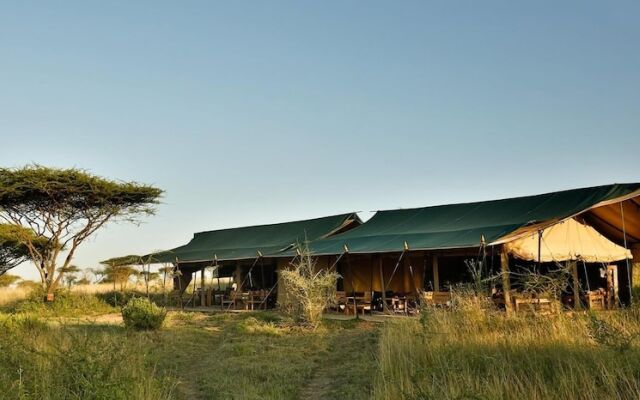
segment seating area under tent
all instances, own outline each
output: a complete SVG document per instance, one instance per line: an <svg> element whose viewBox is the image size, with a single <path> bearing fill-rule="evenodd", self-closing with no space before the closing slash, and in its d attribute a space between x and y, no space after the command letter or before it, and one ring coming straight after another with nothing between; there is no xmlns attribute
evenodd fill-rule
<svg viewBox="0 0 640 400"><path fill-rule="evenodd" d="M182 293L199 273L202 284L193 290L192 305L211 306L223 309L247 309L276 306L284 293L278 289L278 273L297 257L303 243L316 259L318 268L335 269L339 274L335 311L347 313L376 312L410 314L422 303L445 306L451 302L451 287L473 280L472 269L479 266L487 274L500 277L493 285L492 297L496 303L508 310L527 308L543 309L547 300L526 290L519 277L526 270L549 276L561 267L570 273L568 284L562 291L562 302L568 307L614 308L630 303L634 259L640 259L640 184L614 184L507 199L407 209L380 211L363 224L355 213L309 220L196 233L187 245L147 256L158 262L170 262L179 273L175 281L175 291ZM204 276L207 269L213 271L208 284Z"/></svg>
<svg viewBox="0 0 640 400"><path fill-rule="evenodd" d="M572 271L568 287L563 289L562 300L567 307L613 308L631 303L633 256L640 257L640 184L603 186L508 199L400 210L380 211L364 224L347 232L311 243L311 249L315 256L328 258L327 265L335 264L342 277L338 285L338 300L344 312L371 311L410 313L420 304L448 305L451 299L450 289L457 284L471 281L470 264L480 264L488 273L502 277L494 286L493 300L507 309L544 308L547 301L525 291L517 278L526 269L543 274L562 268Z"/></svg>
<svg viewBox="0 0 640 400"><path fill-rule="evenodd" d="M361 224L359 217L354 212L333 216L290 222L218 230L196 233L191 241L185 245L166 251L150 254L142 258L152 263L171 263L174 267L174 290L171 297L181 306L191 306L212 307L224 310L248 310L274 308L277 302L277 279L278 257L283 253L306 241L316 240L343 232ZM188 291L190 295L183 295Z"/></svg>

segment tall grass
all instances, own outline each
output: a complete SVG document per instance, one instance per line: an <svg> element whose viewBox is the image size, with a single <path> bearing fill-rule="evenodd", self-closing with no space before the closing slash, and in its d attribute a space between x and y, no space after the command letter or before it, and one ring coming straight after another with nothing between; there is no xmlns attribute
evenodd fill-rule
<svg viewBox="0 0 640 400"><path fill-rule="evenodd" d="M33 289L25 287L20 288L6 287L2 287L0 290L0 307L2 307L18 302L27 298L31 295Z"/></svg>
<svg viewBox="0 0 640 400"><path fill-rule="evenodd" d="M92 326L78 326L50 325L34 317L22 316L0 316L0 386L0 399L36 399L40 400L75 399L171 399L175 383L170 377L162 377L155 373L153 367L140 349L149 346L148 339L145 335L128 334L121 329Z"/></svg>
<svg viewBox="0 0 640 400"><path fill-rule="evenodd" d="M477 302L469 302L453 310L434 309L424 310L420 320L408 319L389 323L382 331L379 343L379 372L374 384L374 399L458 399L462 398L485 399L554 399L558 398L583 399L640 399L640 351L633 340L640 331L640 313L635 309L599 315L561 313L549 316L520 315L508 318L501 313L488 311Z"/></svg>

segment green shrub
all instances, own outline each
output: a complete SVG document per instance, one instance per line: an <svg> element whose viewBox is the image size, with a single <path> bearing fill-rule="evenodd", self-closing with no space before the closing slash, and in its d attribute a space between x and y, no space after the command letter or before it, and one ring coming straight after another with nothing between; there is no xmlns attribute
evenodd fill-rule
<svg viewBox="0 0 640 400"><path fill-rule="evenodd" d="M133 298L122 308L122 314L124 322L126 326L137 330L154 330L159 329L162 325L166 316L166 310L163 308L158 306L145 298Z"/></svg>

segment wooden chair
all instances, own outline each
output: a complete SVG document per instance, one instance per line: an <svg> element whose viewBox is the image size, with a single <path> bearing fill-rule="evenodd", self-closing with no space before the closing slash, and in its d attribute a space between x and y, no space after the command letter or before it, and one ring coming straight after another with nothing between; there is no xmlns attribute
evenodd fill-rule
<svg viewBox="0 0 640 400"><path fill-rule="evenodd" d="M406 297L402 296L395 296L390 299L391 301L391 308L394 313L399 314L407 314L407 301Z"/></svg>
<svg viewBox="0 0 640 400"><path fill-rule="evenodd" d="M366 291L368 292L364 292L362 297L356 296L355 299L355 305L353 299L347 303L347 308L353 310L354 314L361 311L364 316L366 311L372 312L372 292Z"/></svg>
<svg viewBox="0 0 640 400"><path fill-rule="evenodd" d="M336 299L335 304L331 307L338 312L343 311L347 312L346 306L347 300L347 296L345 291L336 291Z"/></svg>
<svg viewBox="0 0 640 400"><path fill-rule="evenodd" d="M228 309L232 307L235 309L237 308L238 299L239 297L238 292L234 291L232 291L228 296L226 295L222 298L221 303L221 307L223 310Z"/></svg>
<svg viewBox="0 0 640 400"><path fill-rule="evenodd" d="M264 300L266 296L266 292L263 290L259 290L255 291L251 291L247 300L246 305L246 306L252 310L254 310L256 306L260 307L264 304L266 305L265 301Z"/></svg>

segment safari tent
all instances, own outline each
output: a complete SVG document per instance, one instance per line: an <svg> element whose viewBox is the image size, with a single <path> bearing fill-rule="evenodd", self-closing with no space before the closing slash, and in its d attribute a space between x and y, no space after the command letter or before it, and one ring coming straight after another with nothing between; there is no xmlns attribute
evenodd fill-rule
<svg viewBox="0 0 640 400"><path fill-rule="evenodd" d="M301 243L317 240L341 233L361 224L359 217L354 213L336 215L312 219L281 223L216 230L196 233L188 244L172 249L143 257L153 263L172 263L179 273L174 282L174 288L182 292L187 288L196 272L200 272L203 282L205 268L214 268L218 278L232 278L238 286L238 291L249 290L268 291L263 295L269 297L276 294L276 279L277 259ZM206 303L205 299L202 295L201 303Z"/></svg>
<svg viewBox="0 0 640 400"><path fill-rule="evenodd" d="M489 201L377 212L371 219L355 229L311 243L311 250L314 255L338 259L338 268L344 279L339 285L346 293L371 292L403 297L418 296L418 292L443 292L452 284L469 278L466 261L482 261L493 271L507 271L516 264L526 261L540 264L551 263L574 262L574 280L592 281L602 268L612 264L616 266L616 282L620 289L616 294L624 302L630 302L631 271L633 254L640 255L640 184L615 184L529 196ZM502 283L508 290L509 281Z"/></svg>
<svg viewBox="0 0 640 400"><path fill-rule="evenodd" d="M640 184L613 184L516 198L406 209L380 211L364 223L353 213L302 221L228 229L197 233L187 245L151 255L158 262L172 262L182 274L175 287L184 290L191 280L192 275L208 266L215 265L220 276L233 277L243 290L248 287L273 290L277 285L278 270L286 267L300 250L299 245L305 241L320 268L336 269L340 275L337 290L355 301L383 304L384 310L391 300L424 298L425 293L445 301L448 289L457 282L469 280L469 263L481 263L482 267L506 277L501 284L507 304L511 283L507 272L523 266L532 266L544 269L555 264L571 265L573 273L573 299L578 299L578 283L592 292L603 287L615 296L615 302L627 303L631 300L632 258L640 259ZM615 289L607 288L613 282Z"/></svg>

